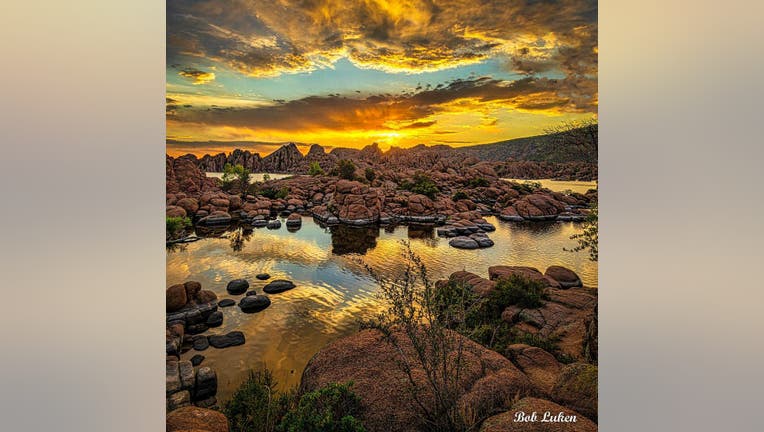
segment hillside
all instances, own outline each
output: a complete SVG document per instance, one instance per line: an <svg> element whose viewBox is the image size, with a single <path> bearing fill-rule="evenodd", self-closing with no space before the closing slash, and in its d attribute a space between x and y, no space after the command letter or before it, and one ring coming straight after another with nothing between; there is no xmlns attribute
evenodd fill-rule
<svg viewBox="0 0 764 432"><path fill-rule="evenodd" d="M493 143L462 147L458 150L482 160L493 161L505 161L509 160L547 162L597 162L597 146L590 144L591 140L583 139L584 134L590 133L586 128L580 128L569 133L564 136L559 133L520 138ZM596 138L596 125L593 133ZM571 137L575 141L571 143Z"/></svg>

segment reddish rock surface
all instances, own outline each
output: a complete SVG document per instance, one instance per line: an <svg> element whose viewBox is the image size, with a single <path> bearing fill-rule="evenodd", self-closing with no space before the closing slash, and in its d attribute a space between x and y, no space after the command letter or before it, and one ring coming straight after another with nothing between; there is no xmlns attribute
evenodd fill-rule
<svg viewBox="0 0 764 432"><path fill-rule="evenodd" d="M485 420L481 426L480 432L506 432L510 431L527 432L595 432L599 429L596 424L579 413L550 401L531 397L521 399L508 411L491 417ZM543 416L547 411L553 416L561 412L570 417L575 416L575 422L541 422ZM537 422L514 422L515 416L519 412L529 415L536 411L538 418Z"/></svg>
<svg viewBox="0 0 764 432"><path fill-rule="evenodd" d="M191 406L187 406L173 411L168 414L166 420L166 432L176 432L196 430L207 432L229 432L229 426L228 421L224 415L218 411Z"/></svg>

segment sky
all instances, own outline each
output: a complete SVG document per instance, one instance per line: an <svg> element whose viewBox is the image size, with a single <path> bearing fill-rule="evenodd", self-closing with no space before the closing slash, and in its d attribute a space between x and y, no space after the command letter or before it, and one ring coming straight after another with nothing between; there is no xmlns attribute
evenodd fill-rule
<svg viewBox="0 0 764 432"><path fill-rule="evenodd" d="M561 122L592 118L597 113L597 0L167 0L167 151L170 155L226 152L238 147L266 154L285 142L317 143L327 147L362 147L377 142L381 148L446 144L454 147L488 143L539 134Z"/></svg>

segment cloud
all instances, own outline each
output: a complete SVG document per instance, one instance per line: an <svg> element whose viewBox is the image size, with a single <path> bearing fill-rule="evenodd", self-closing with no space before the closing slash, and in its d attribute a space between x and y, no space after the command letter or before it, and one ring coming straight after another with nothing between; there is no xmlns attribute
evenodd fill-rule
<svg viewBox="0 0 764 432"><path fill-rule="evenodd" d="M435 115L452 112L475 112L487 107L486 112L496 108L504 108L536 112L577 112L581 110L571 99L558 95L561 90L568 92L566 81L552 79L529 77L514 81L506 81L483 77L471 79L457 79L443 86L413 93L393 95L374 95L363 98L350 98L337 95L323 96L312 96L265 106L243 107L175 107L174 111L168 114L168 119L175 122L211 126L223 126L248 129L254 131L277 131L293 132L307 130L360 131L368 130L389 131L412 129L424 129L436 125ZM486 117L484 126L492 126L497 123L497 119Z"/></svg>
<svg viewBox="0 0 764 432"><path fill-rule="evenodd" d="M223 64L240 73L259 77L301 72L330 67L339 59L345 57L359 67L404 73L414 73L450 68L481 61L493 57L504 58L515 71L532 74L553 70L571 71L581 64L596 64L596 54L587 48L593 43L596 47L597 0L480 0L373 0L357 1L335 0L275 0L267 1L223 0L167 0L169 63L182 63L185 56Z"/></svg>
<svg viewBox="0 0 764 432"><path fill-rule="evenodd" d="M187 68L178 72L179 75L192 81L192 84L197 85L205 84L215 80L215 74L211 72L205 72L197 69L191 68Z"/></svg>

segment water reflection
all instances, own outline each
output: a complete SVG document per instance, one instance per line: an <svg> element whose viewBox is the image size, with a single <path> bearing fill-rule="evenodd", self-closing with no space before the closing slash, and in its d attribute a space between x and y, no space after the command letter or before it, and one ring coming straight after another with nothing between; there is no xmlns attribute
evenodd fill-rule
<svg viewBox="0 0 764 432"><path fill-rule="evenodd" d="M268 273L275 279L289 279L297 285L295 289L271 296L272 306L256 314L243 314L236 306L222 309L225 323L206 334L216 334L239 330L246 334L245 345L219 350L210 348L201 353L206 357L203 364L216 368L219 381L219 401L225 401L244 379L249 369L265 364L284 388L298 384L301 373L310 358L325 344L356 331L358 319L371 318L381 307L375 295L377 286L358 261L359 257L379 274L391 275L403 269L399 258L403 248L400 240L410 239L412 249L421 257L433 279L441 279L458 270L467 270L487 277L488 266L503 264L536 266L543 272L549 265L563 265L576 271L587 286L597 287L597 264L588 260L586 254L565 252L562 247L574 247L574 241L568 238L581 230L579 223L562 222L513 224L486 217L497 229L489 236L497 243L494 247L472 251L450 248L447 239L437 237L431 226L403 226L379 228L322 227L309 218L303 218L302 227L297 231L259 229L247 230L242 227L198 231L197 235L209 236L196 242L167 247L167 285L195 279L217 294L219 299L230 298L238 302L240 296L232 296L224 289L228 281L238 278L248 279L252 288L261 293L266 282L255 279L257 273ZM181 356L186 360L198 352L191 350Z"/></svg>
<svg viewBox="0 0 764 432"><path fill-rule="evenodd" d="M379 235L379 227L354 227L342 225L331 227L332 253L337 255L354 254L364 255L370 249L376 247L377 243L376 241Z"/></svg>

